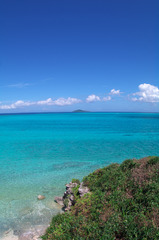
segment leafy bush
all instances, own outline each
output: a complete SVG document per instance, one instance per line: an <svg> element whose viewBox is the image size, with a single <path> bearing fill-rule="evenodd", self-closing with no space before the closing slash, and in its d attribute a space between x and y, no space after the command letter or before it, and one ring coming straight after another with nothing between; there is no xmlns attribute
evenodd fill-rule
<svg viewBox="0 0 159 240"><path fill-rule="evenodd" d="M76 184L80 185L80 180L76 179L73 178L72 181L72 183L78 183Z"/></svg>
<svg viewBox="0 0 159 240"><path fill-rule="evenodd" d="M126 160L120 165L116 163L102 169L99 169L83 178L84 185L89 187L91 194L86 194L81 199L78 195L78 189L79 185L73 189L75 196L76 202L69 212L55 216L45 234L42 238L44 240L51 240L55 239L62 240L94 240L112 240L116 239L127 240L155 240L159 239L159 157L150 157L139 160Z"/></svg>
<svg viewBox="0 0 159 240"><path fill-rule="evenodd" d="M151 157L149 161L147 162L147 166L152 165L150 166L155 165L158 163L159 163L159 157Z"/></svg>
<svg viewBox="0 0 159 240"><path fill-rule="evenodd" d="M122 170L123 171L128 171L135 167L136 164L133 160L129 159L127 160L126 160L122 163L120 167Z"/></svg>

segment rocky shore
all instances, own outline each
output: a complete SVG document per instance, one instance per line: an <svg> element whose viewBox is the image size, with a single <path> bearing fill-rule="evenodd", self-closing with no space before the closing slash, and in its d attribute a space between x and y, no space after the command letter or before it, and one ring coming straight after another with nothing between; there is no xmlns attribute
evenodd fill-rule
<svg viewBox="0 0 159 240"><path fill-rule="evenodd" d="M70 183L66 185L66 191L62 197L56 197L55 201L61 205L66 212L63 214L59 214L53 217L49 227L43 236L43 240L56 239L123 239L127 240L142 239L158 239L159 227L159 177L159 157L151 156L153 157L146 157L138 160L134 159L128 159L120 164L112 164L101 169L98 169L84 178L82 184L78 179L73 179Z"/></svg>
<svg viewBox="0 0 159 240"><path fill-rule="evenodd" d="M89 188L83 185L83 181L82 183L78 182L80 181L75 179L71 182L67 184L66 185L66 190L64 193L62 197L55 197L55 202L59 204L64 212L69 211L70 211L72 206L74 206L76 202L76 195L77 195L81 198L85 194L90 192ZM29 230L20 231L16 232L11 229L5 232L2 238L2 240L41 240L41 236L45 233L46 229L50 226L47 225L47 226L40 225L33 228L27 229ZM37 199L40 200L46 199L45 198L45 196L41 195L38 195Z"/></svg>
<svg viewBox="0 0 159 240"><path fill-rule="evenodd" d="M121 164L112 164L106 167L97 170L83 178L83 182L80 183L79 179L74 179L68 184L66 184L66 190L62 197L55 197L55 202L59 204L65 212L64 214L58 214L52 218L49 227L45 226L39 226L35 229L30 229L24 232L7 231L2 240L29 240L68 239L123 239L127 240L142 239L158 239L159 219L158 214L159 210L158 206L159 192L159 157L147 157L139 160L131 159L126 160ZM46 197L39 194L38 199L42 200ZM143 209L142 213L139 209Z"/></svg>
<svg viewBox="0 0 159 240"><path fill-rule="evenodd" d="M90 192L89 188L86 186L84 186L83 182L81 183L80 184L79 180L74 179L73 181L68 184L66 184L66 191L65 191L63 196L61 197L55 197L55 202L56 202L60 205L61 205L64 211L70 211L72 206L74 206L76 202L76 196L77 194L80 198L85 195L85 194Z"/></svg>

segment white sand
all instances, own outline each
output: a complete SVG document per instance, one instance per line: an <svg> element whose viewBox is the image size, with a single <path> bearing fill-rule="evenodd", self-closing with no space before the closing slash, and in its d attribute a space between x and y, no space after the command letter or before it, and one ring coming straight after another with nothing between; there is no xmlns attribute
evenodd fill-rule
<svg viewBox="0 0 159 240"><path fill-rule="evenodd" d="M3 237L2 236L2 240L19 240L17 235L16 237L13 233L13 230L9 229L11 230L6 231Z"/></svg>
<svg viewBox="0 0 159 240"><path fill-rule="evenodd" d="M28 230L21 233L20 234L19 236L14 235L14 233L12 229L7 230L1 239L2 240L41 240L40 236L44 234L45 231L48 226L43 226L39 225L32 229L28 229Z"/></svg>

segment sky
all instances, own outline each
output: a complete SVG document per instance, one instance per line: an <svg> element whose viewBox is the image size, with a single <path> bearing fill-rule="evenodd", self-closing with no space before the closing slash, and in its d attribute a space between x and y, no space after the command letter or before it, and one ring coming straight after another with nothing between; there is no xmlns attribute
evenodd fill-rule
<svg viewBox="0 0 159 240"><path fill-rule="evenodd" d="M103 0L33 0L1 0L0 9L0 113L35 112L58 112L71 111L79 109L94 111L159 112L159 0L113 0L109 1Z"/></svg>

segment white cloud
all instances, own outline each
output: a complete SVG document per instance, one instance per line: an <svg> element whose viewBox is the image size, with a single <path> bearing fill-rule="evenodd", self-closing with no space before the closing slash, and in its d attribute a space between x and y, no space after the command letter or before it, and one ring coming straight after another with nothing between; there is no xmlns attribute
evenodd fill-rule
<svg viewBox="0 0 159 240"><path fill-rule="evenodd" d="M81 101L80 99L68 97L67 99L63 98L60 98L52 102L54 102L54 105L62 106L66 105L70 105L78 103L82 102Z"/></svg>
<svg viewBox="0 0 159 240"><path fill-rule="evenodd" d="M14 109L27 106L30 106L34 104L34 102L28 102L30 101L26 102L22 101L23 100L19 100L14 103L9 105L2 105L1 104L0 109Z"/></svg>
<svg viewBox="0 0 159 240"><path fill-rule="evenodd" d="M86 99L86 102L90 103L88 102L102 101L110 101L112 99L111 96L108 96L101 98L99 96L92 94L93 95L89 95Z"/></svg>
<svg viewBox="0 0 159 240"><path fill-rule="evenodd" d="M32 85L28 83L17 83L15 84L7 85L7 87L20 88L22 88Z"/></svg>
<svg viewBox="0 0 159 240"><path fill-rule="evenodd" d="M9 105L0 105L0 109L15 109L24 107L34 105L48 105L46 106L52 105L56 105L61 106L70 105L81 102L81 100L80 99L68 97L67 99L63 98L59 98L59 99L53 101L51 98L49 98L45 100L40 101L32 102L27 101L25 102L21 100L16 101L16 102Z"/></svg>
<svg viewBox="0 0 159 240"><path fill-rule="evenodd" d="M40 105L55 105L62 106L75 104L81 102L81 101L80 99L68 97L67 99L63 98L60 98L56 100L52 100L51 98L46 99L48 100L38 101L37 104Z"/></svg>
<svg viewBox="0 0 159 240"><path fill-rule="evenodd" d="M134 101L138 101L138 98L135 97L130 100Z"/></svg>
<svg viewBox="0 0 159 240"><path fill-rule="evenodd" d="M119 95L121 93L120 90L118 90L112 89L109 94L114 95Z"/></svg>
<svg viewBox="0 0 159 240"><path fill-rule="evenodd" d="M110 101L111 99L111 97L109 96L105 97L101 100L106 101Z"/></svg>
<svg viewBox="0 0 159 240"><path fill-rule="evenodd" d="M40 101L37 101L37 105L53 105L53 100L50 98L48 98L48 99Z"/></svg>
<svg viewBox="0 0 159 240"><path fill-rule="evenodd" d="M132 101L136 101L151 102L151 103L155 102L159 102L159 88L153 85L144 83L145 84L140 84L138 87L140 91L133 94L134 96L138 96L133 98L132 97Z"/></svg>
<svg viewBox="0 0 159 240"><path fill-rule="evenodd" d="M89 95L86 99L87 103L88 102L101 101L100 97L93 94L91 95Z"/></svg>

